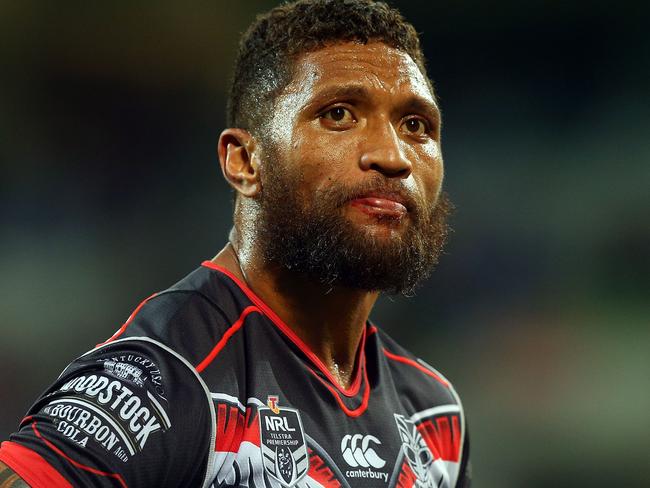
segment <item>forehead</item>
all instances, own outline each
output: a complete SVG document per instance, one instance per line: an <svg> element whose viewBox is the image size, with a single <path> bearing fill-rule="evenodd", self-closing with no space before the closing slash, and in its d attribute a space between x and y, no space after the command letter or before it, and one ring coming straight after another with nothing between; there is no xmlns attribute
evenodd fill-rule
<svg viewBox="0 0 650 488"><path fill-rule="evenodd" d="M391 94L407 93L426 99L435 104L434 98L427 80L417 65L409 55L380 42L373 42L366 44L347 42L324 47L318 50L300 55L294 63L294 78L284 92L307 95L329 87L353 83L364 85L366 89L382 91Z"/></svg>

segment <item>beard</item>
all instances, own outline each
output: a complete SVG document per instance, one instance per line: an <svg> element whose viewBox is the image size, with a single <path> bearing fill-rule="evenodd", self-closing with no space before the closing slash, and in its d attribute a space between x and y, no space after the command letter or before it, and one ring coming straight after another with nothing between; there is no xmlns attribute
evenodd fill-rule
<svg viewBox="0 0 650 488"><path fill-rule="evenodd" d="M263 190L258 201L261 210L257 221L264 259L289 271L298 273L330 289L337 286L411 296L419 283L430 275L438 261L450 230L447 221L453 207L447 195L443 191L435 202L421 203L405 190L401 180L397 181L378 174L356 187L333 186L310 195L308 202L301 198L297 190L302 187L301 174L287 172L277 160L267 162ZM389 236L379 235L349 221L344 214L344 207L353 199L373 191L398 193L404 197L408 211L404 230L391 232ZM394 225L394 222L386 221L384 225Z"/></svg>

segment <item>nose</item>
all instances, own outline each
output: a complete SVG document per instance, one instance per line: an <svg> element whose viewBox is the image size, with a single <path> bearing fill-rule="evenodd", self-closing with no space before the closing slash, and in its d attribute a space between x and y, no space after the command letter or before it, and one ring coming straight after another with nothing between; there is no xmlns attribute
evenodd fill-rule
<svg viewBox="0 0 650 488"><path fill-rule="evenodd" d="M375 127L369 127L363 151L359 161L359 165L363 171L375 170L381 173L387 177L405 179L409 177L412 172L412 164L404 152L401 145L401 141L394 127L389 121L376 122Z"/></svg>

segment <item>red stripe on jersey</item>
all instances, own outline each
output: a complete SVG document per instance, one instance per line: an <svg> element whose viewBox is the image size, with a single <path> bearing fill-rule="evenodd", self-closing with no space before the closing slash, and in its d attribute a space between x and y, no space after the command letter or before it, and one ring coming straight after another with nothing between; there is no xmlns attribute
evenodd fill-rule
<svg viewBox="0 0 650 488"><path fill-rule="evenodd" d="M155 297L159 293L155 293L150 296L141 302L132 313L127 320L110 338L103 342L96 345L96 347L102 346L116 339L125 332L126 329L130 324L143 306L151 299Z"/></svg>
<svg viewBox="0 0 650 488"><path fill-rule="evenodd" d="M366 410L368 405L370 393L370 388L368 384L368 380L365 365L365 356L364 358L364 364L359 368L363 370L362 372L364 379L364 389L361 404L356 409L351 409L346 406L340 396L337 390L333 388L330 384L322 379L316 372L311 369L308 370L332 393L343 412L350 417L357 417L363 414Z"/></svg>
<svg viewBox="0 0 650 488"><path fill-rule="evenodd" d="M354 380L348 389L342 387L331 374L328 369L320 359L295 333L289 326L285 324L275 312L243 282L230 271L210 261L205 261L201 264L205 267L218 271L227 276L241 289L254 304L258 306L271 321L303 352L317 367L334 386L342 393L347 396L354 396L359 392L362 374L358 367ZM362 337L358 348L356 364L361 364L361 357L365 355L365 345L366 329L364 326Z"/></svg>
<svg viewBox="0 0 650 488"><path fill-rule="evenodd" d="M400 474L398 475L398 479L396 484L396 488L410 488L414 487L417 480L415 474L406 460L402 465Z"/></svg>
<svg viewBox="0 0 650 488"><path fill-rule="evenodd" d="M215 445L214 447L216 452L230 452L235 453L239 451L242 442L248 442L260 447L260 438L259 423L257 417L257 413L253 413L252 409L247 409L245 416L239 408L228 404L217 404L215 408L217 424Z"/></svg>
<svg viewBox="0 0 650 488"><path fill-rule="evenodd" d="M30 415L25 417L20 421L20 426L21 426L25 423L31 421L31 420L33 417L34 416Z"/></svg>
<svg viewBox="0 0 650 488"><path fill-rule="evenodd" d="M259 423L257 411L253 414L252 410L248 409L246 415L246 426L242 437L241 442L248 442L253 444L259 447L261 444Z"/></svg>
<svg viewBox="0 0 650 488"><path fill-rule="evenodd" d="M215 450L219 452L237 452L243 435L245 418L238 407L224 404L218 404L216 410L217 427L216 431Z"/></svg>
<svg viewBox="0 0 650 488"><path fill-rule="evenodd" d="M72 488L71 484L54 468L43 458L37 453L19 444L10 441L6 441L2 443L0 450L0 460L13 470L17 474L32 488Z"/></svg>
<svg viewBox="0 0 650 488"><path fill-rule="evenodd" d="M340 488L341 484L335 477L332 471L325 463L319 455L315 454L310 448L309 453L309 467L308 476L313 480L319 483L323 488Z"/></svg>
<svg viewBox="0 0 650 488"><path fill-rule="evenodd" d="M426 420L417 426L417 428L433 454L435 459L440 459L447 461L458 462L460 451L460 423L458 415L445 415L432 419Z"/></svg>
<svg viewBox="0 0 650 488"><path fill-rule="evenodd" d="M100 476L110 477L116 479L123 488L128 488L122 476L117 473L109 473L81 464L68 456L52 443L43 437L37 428L37 422L32 422L32 428L36 435L40 439L54 452L65 459L74 466L78 468Z"/></svg>
<svg viewBox="0 0 650 488"><path fill-rule="evenodd" d="M237 321L230 326L226 331L218 342L210 352L195 368L199 373L203 371L216 357L225 346L229 340L243 325L246 318L250 313L255 312L262 313L256 306L249 306L243 310Z"/></svg>
<svg viewBox="0 0 650 488"><path fill-rule="evenodd" d="M423 366L412 359L394 354L385 349L383 349L385 356L392 360L406 364L416 368L422 372L430 376L435 379L446 387L449 387L449 383L438 375L429 369Z"/></svg>

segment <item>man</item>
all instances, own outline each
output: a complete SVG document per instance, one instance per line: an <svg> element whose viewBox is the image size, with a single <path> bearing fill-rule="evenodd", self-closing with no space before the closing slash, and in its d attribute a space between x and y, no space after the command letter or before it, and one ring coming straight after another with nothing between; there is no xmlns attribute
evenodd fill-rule
<svg viewBox="0 0 650 488"><path fill-rule="evenodd" d="M424 362L410 354L367 320L379 292L408 293L432 270L445 238L449 203L441 190L443 170L440 148L440 115L415 31L394 8L367 0L303 0L277 8L257 19L242 38L229 100L228 128L220 136L218 151L223 175L236 192L233 230L223 251L175 285L146 299L111 338L71 363L22 420L20 428L0 450L4 478L35 486L403 487L440 487L469 486L467 431L460 401L448 381Z"/></svg>

